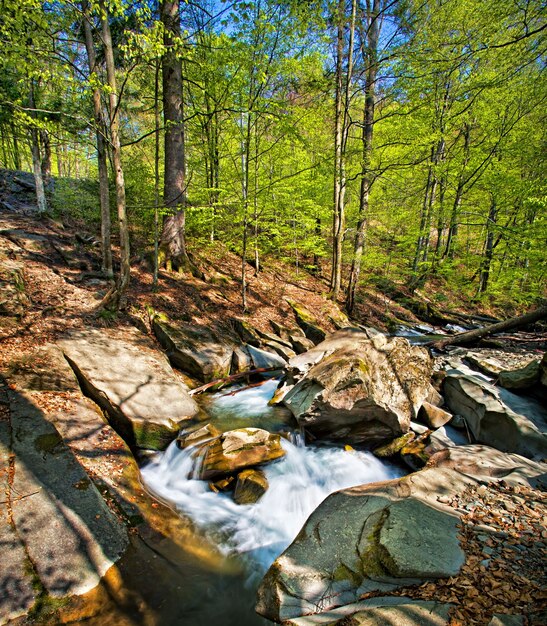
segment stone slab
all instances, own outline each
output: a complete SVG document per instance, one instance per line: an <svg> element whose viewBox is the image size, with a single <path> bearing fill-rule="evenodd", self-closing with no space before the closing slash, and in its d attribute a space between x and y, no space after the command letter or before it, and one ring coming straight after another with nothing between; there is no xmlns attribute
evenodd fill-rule
<svg viewBox="0 0 547 626"><path fill-rule="evenodd" d="M107 413L112 425L131 447L146 449L164 449L177 434L182 424L189 421L198 411L198 405L189 395L186 387L177 379L166 358L147 337L135 329L124 327L123 331L93 330L77 332L60 342L65 356L74 370L85 394L89 396Z"/></svg>
<svg viewBox="0 0 547 626"><path fill-rule="evenodd" d="M13 521L42 586L49 595L58 597L83 594L97 585L101 577L122 554L128 543L126 528L110 511L96 488L52 424L47 421L41 411L24 394L9 391L12 428L12 445L15 456L14 479L10 490L19 496L12 501Z"/></svg>

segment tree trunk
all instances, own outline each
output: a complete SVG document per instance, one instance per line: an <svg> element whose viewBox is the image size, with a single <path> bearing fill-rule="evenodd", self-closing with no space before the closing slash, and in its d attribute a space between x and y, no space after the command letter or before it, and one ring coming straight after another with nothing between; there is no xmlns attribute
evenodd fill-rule
<svg viewBox="0 0 547 626"><path fill-rule="evenodd" d="M365 235L369 206L369 196L373 180L370 167L372 153L375 106L375 85L377 74L377 54L380 26L379 18L380 0L374 0L372 10L367 17L368 25L366 39L366 51L363 44L363 54L367 53L367 63L365 91L365 103L363 115L362 144L362 163L359 202L359 213L354 245L354 252L347 292L346 307L349 314L353 311L355 304L355 298L360 276L361 265L365 242Z"/></svg>
<svg viewBox="0 0 547 626"><path fill-rule="evenodd" d="M116 198L120 243L120 273L116 284L106 295L101 304L105 308L111 310L119 310L124 304L125 295L130 279L130 248L128 224L127 220L124 176L122 164L119 128L118 95L112 41L108 15L103 1L101 3L101 16L103 40L109 92L110 134L112 149L112 160L115 173Z"/></svg>
<svg viewBox="0 0 547 626"><path fill-rule="evenodd" d="M173 215L167 216L164 220L160 246L163 257L167 267L177 270L187 269L190 265L186 249L185 232L185 145L183 116L182 77L182 62L177 47L180 43L180 0L163 0L160 4L160 18L164 27L164 43L165 49L162 59L162 73L164 124L165 128L164 137L164 206L173 209Z"/></svg>
<svg viewBox="0 0 547 626"><path fill-rule="evenodd" d="M483 338L495 333L510 330L531 324L543 319L547 319L547 306L543 306L529 313L500 322L481 328L469 331L437 341L426 344L428 346L439 350L444 348L449 345L453 345L472 344Z"/></svg>
<svg viewBox="0 0 547 626"><path fill-rule="evenodd" d="M466 182L465 173L470 156L470 125L466 122L463 130L464 142L463 163L457 187L451 215L449 228L446 245L443 257L454 258L454 251L455 241L458 233L459 219L459 211Z"/></svg>
<svg viewBox="0 0 547 626"><path fill-rule="evenodd" d="M344 208L344 196L345 182L343 178L343 155L342 151L343 137L343 117L342 113L343 91L344 28L345 22L345 0L339 0L338 5L337 27L335 104L334 135L334 176L333 199L333 238L332 249L331 292L334 301L338 297L341 280L341 266Z"/></svg>
<svg viewBox="0 0 547 626"><path fill-rule="evenodd" d="M21 170L21 160L19 152L19 144L18 139L16 125L12 122L11 124L13 140L13 152L14 166L16 170Z"/></svg>
<svg viewBox="0 0 547 626"><path fill-rule="evenodd" d="M497 219L497 208L494 196L492 196L486 227L486 237L484 253L484 257L481 264L479 281L478 294L484 293L487 291L494 248L494 229Z"/></svg>
<svg viewBox="0 0 547 626"><path fill-rule="evenodd" d="M111 242L111 222L109 198L109 186L107 162L106 126L104 118L101 100L101 91L98 85L99 80L97 70L95 49L90 21L89 3L85 0L82 3L84 35L90 75L95 86L93 90L93 102L96 131L97 157L99 181L99 192L101 216L101 236L102 270L107 277L112 278L113 272Z"/></svg>
<svg viewBox="0 0 547 626"><path fill-rule="evenodd" d="M242 135L241 156L242 178L243 223L242 244L242 269L241 273L242 285L242 304L243 312L247 312L247 293L246 270L248 211L248 193L249 171L249 159L251 135L251 118L250 113L247 113L247 125L244 129L244 115L242 111L241 116L241 129Z"/></svg>
<svg viewBox="0 0 547 626"><path fill-rule="evenodd" d="M40 141L42 149L41 152L42 155L41 164L42 177L44 182L44 185L47 186L51 178L51 146L49 134L48 130L42 129L40 132Z"/></svg>
<svg viewBox="0 0 547 626"><path fill-rule="evenodd" d="M38 129L33 125L30 130L31 140L31 148L33 168L35 183L38 213L42 214L47 211L47 204L42 173L40 152L39 135ZM32 78L30 82L29 99L29 104L31 111L31 116L35 118L35 107L34 82Z"/></svg>
<svg viewBox="0 0 547 626"><path fill-rule="evenodd" d="M160 118L159 95L159 86L160 64L159 59L156 62L155 75L154 98L155 141L154 170L154 258L153 281L153 288L156 289L158 285L159 263L159 217L160 195L160 176L159 165L160 151L159 147L160 143Z"/></svg>

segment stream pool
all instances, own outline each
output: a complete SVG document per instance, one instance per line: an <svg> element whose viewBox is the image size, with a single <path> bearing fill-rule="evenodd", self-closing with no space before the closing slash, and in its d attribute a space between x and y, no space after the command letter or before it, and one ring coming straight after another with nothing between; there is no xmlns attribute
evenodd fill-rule
<svg viewBox="0 0 547 626"><path fill-rule="evenodd" d="M312 511L332 492L352 486L401 476L405 471L382 462L370 453L327 446L305 446L294 432L295 425L290 414L281 408L267 406L279 381L272 379L257 387L218 392L200 400L215 426L223 431L252 426L275 432L293 430L292 442L284 439L282 444L286 454L283 458L264 467L270 488L258 503L251 505L237 505L228 494L212 492L206 481L190 478L196 461L191 448L180 450L174 441L165 452L157 454L141 471L144 483L149 491L178 510L181 516L189 519L230 562L236 562L240 571L241 586L237 602L237 625L246 626L270 623L254 613L254 595L261 578L275 559L293 540ZM221 624L230 624L233 606L203 606L204 614L224 615ZM222 593L217 602L226 602L226 597ZM196 617L196 624L207 621Z"/></svg>

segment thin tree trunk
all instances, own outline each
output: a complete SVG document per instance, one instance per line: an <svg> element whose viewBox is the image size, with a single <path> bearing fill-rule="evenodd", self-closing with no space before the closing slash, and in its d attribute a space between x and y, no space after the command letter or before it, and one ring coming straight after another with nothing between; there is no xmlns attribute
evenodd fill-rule
<svg viewBox="0 0 547 626"><path fill-rule="evenodd" d="M42 214L47 211L47 205L42 174L40 150L39 137L39 130L33 125L30 130L31 140L31 147L33 170L35 183L38 213ZM31 117L35 118L35 107L34 82L32 78L30 82L29 99L29 106L31 110Z"/></svg>
<svg viewBox="0 0 547 626"><path fill-rule="evenodd" d="M164 133L164 206L173 210L174 214L165 218L162 233L160 246L167 267L180 271L191 266L186 250L185 229L185 142L183 116L182 77L182 62L177 47L180 43L181 28L180 23L180 0L163 0L160 4L160 17L164 27L164 41L165 51L162 58L163 103L165 132Z"/></svg>
<svg viewBox="0 0 547 626"><path fill-rule="evenodd" d="M96 137L99 184L99 191L101 218L101 236L102 270L107 277L113 278L113 271L111 241L111 223L107 158L106 128L101 99L101 91L98 85L98 78L95 48L90 21L91 17L88 2L84 0L82 3L84 35L90 76L95 86L93 90L93 102Z"/></svg>
<svg viewBox="0 0 547 626"><path fill-rule="evenodd" d="M488 287L490 272L494 249L494 229L497 219L497 208L495 198L492 194L488 218L487 217L486 232L486 237L484 254L484 258L481 265L479 281L478 294L485 293Z"/></svg>
<svg viewBox="0 0 547 626"><path fill-rule="evenodd" d="M112 41L108 15L103 1L101 4L101 16L103 40L109 91L110 132L112 148L112 158L115 174L116 197L120 244L120 272L116 284L106 295L101 304L105 309L118 310L123 306L126 292L130 279L130 248L128 224L126 210L125 188L119 131L118 95Z"/></svg>
<svg viewBox="0 0 547 626"><path fill-rule="evenodd" d="M511 330L528 325L547 318L547 307L545 306L521 316L516 317L481 328L476 329L437 341L425 345L437 349L442 349L449 345L461 345L474 343L483 338L495 333Z"/></svg>
<svg viewBox="0 0 547 626"><path fill-rule="evenodd" d="M160 173L159 169L160 149L160 117L159 94L160 63L158 59L156 62L155 74L154 97L155 142L154 169L154 258L153 281L153 288L156 289L158 285L159 261L159 217L160 195Z"/></svg>
<svg viewBox="0 0 547 626"><path fill-rule="evenodd" d="M19 150L19 144L18 139L16 125L12 122L11 124L13 141L13 148L14 166L16 170L21 170L21 160Z"/></svg>
<svg viewBox="0 0 547 626"><path fill-rule="evenodd" d="M334 300L336 300L340 291L341 275L342 238L343 230L343 191L344 187L343 178L343 155L342 151L343 137L343 116L342 112L343 92L343 68L344 46L345 0L339 0L338 5L337 27L335 104L334 137L334 176L333 199L333 230L331 284L331 293Z"/></svg>
<svg viewBox="0 0 547 626"><path fill-rule="evenodd" d="M355 298L360 276L362 258L364 250L366 225L369 209L369 196L373 180L371 172L371 158L372 154L375 107L375 85L377 74L377 54L380 25L379 18L380 0L374 0L372 11L368 16L367 45L367 65L365 91L365 104L363 114L362 145L363 146L359 202L359 213L354 246L354 252L348 285L346 300L346 308L349 313L353 311L355 304Z"/></svg>
<svg viewBox="0 0 547 626"><path fill-rule="evenodd" d="M51 178L51 146L49 134L47 130L41 128L40 133L40 141L42 149L41 152L42 157L41 162L42 178L46 187Z"/></svg>
<svg viewBox="0 0 547 626"><path fill-rule="evenodd" d="M243 222L242 247L242 269L241 273L242 281L242 302L243 312L247 311L247 294L246 271L247 237L248 217L248 192L249 170L249 163L250 141L251 140L250 129L251 124L250 113L247 113L247 125L244 130L244 114L241 112L241 128L242 136L241 155L242 177ZM243 134L245 129L245 135Z"/></svg>
<svg viewBox="0 0 547 626"><path fill-rule="evenodd" d="M457 238L459 222L459 211L466 182L465 176L465 172L470 156L470 125L465 123L463 132L464 140L464 148L462 168L458 182L456 193L451 214L450 223L445 250L443 256L453 259L456 238Z"/></svg>

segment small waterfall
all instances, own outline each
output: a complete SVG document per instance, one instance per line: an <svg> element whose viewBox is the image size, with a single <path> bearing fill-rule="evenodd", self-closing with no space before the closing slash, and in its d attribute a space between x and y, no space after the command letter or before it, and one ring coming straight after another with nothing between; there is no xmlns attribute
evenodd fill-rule
<svg viewBox="0 0 547 626"><path fill-rule="evenodd" d="M226 554L241 554L249 563L251 569L260 575L292 541L312 512L326 496L335 491L352 486L382 480L400 475L400 470L388 467L369 453L324 447L304 447L298 439L296 445L288 441L281 442L286 453L284 458L263 468L269 483L269 489L257 504L249 505L238 505L226 494L211 492L207 482L187 477L196 475L195 449L189 448L180 451L174 443L141 471L144 481L150 490L191 518L212 537Z"/></svg>

